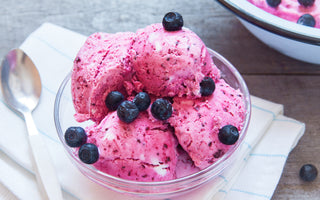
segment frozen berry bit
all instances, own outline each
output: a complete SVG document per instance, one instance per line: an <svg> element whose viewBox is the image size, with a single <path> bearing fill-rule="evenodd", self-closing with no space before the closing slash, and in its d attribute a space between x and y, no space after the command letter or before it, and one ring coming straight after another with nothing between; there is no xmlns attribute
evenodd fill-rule
<svg viewBox="0 0 320 200"><path fill-rule="evenodd" d="M281 2L281 0L266 0L266 1L269 6L274 8L278 6Z"/></svg>
<svg viewBox="0 0 320 200"><path fill-rule="evenodd" d="M91 143L86 143L81 146L79 150L79 157L81 161L87 164L92 164L96 162L99 158L99 153L98 149L96 145Z"/></svg>
<svg viewBox="0 0 320 200"><path fill-rule="evenodd" d="M239 133L237 128L235 126L231 125L227 125L219 129L218 137L220 142L227 145L232 145L236 143L239 137Z"/></svg>
<svg viewBox="0 0 320 200"><path fill-rule="evenodd" d="M204 77L202 81L200 83L200 92L202 96L209 96L214 92L215 88L215 83L212 78L208 77Z"/></svg>
<svg viewBox="0 0 320 200"><path fill-rule="evenodd" d="M307 26L314 27L316 23L316 22L313 16L309 14L305 14L303 15L298 19L297 23L300 24Z"/></svg>
<svg viewBox="0 0 320 200"><path fill-rule="evenodd" d="M153 116L157 119L161 120L165 120L169 118L172 114L172 106L170 102L168 100L160 98L153 102L153 104L151 106L151 112Z"/></svg>
<svg viewBox="0 0 320 200"><path fill-rule="evenodd" d="M138 117L139 111L139 110L136 104L131 101L125 100L127 101L124 101L119 105L117 110L117 114L120 120L124 122L129 123L133 121Z"/></svg>
<svg viewBox="0 0 320 200"><path fill-rule="evenodd" d="M183 20L182 15L176 12L170 12L166 14L163 19L162 24L165 30L170 31L174 31L181 30L181 29L183 26Z"/></svg>
<svg viewBox="0 0 320 200"><path fill-rule="evenodd" d="M220 149L216 151L213 155L214 158L218 158L222 156L224 153L224 152Z"/></svg>
<svg viewBox="0 0 320 200"><path fill-rule="evenodd" d="M318 174L317 168L313 165L311 164L306 164L302 166L299 173L301 179L308 182L314 181Z"/></svg>
<svg viewBox="0 0 320 200"><path fill-rule="evenodd" d="M136 105L138 107L139 111L142 111L147 110L147 109L149 106L151 102L151 100L148 94L144 92L141 92L137 94L133 100L133 101Z"/></svg>
<svg viewBox="0 0 320 200"><path fill-rule="evenodd" d="M84 144L85 144L87 140L87 136L85 130L81 127L69 127L66 131L64 137L66 142L68 146L73 147L79 147Z"/></svg>
<svg viewBox="0 0 320 200"><path fill-rule="evenodd" d="M124 98L123 94L117 91L111 91L107 96L105 100L105 103L108 109L113 110L117 110L117 109L120 104L124 99Z"/></svg>
<svg viewBox="0 0 320 200"><path fill-rule="evenodd" d="M314 4L315 0L298 0L298 1L302 6L307 7L312 6Z"/></svg>

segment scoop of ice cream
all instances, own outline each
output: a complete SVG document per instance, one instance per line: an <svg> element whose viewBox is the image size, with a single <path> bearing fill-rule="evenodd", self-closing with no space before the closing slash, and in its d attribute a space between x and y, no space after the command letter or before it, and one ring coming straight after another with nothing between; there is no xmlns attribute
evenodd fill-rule
<svg viewBox="0 0 320 200"><path fill-rule="evenodd" d="M239 132L242 129L245 116L245 109L241 92L232 88L221 78L216 84L216 88L213 94L209 97L203 97L199 99L191 100L184 98L175 97L173 100L173 109L174 109L172 117L168 119L169 123L173 126L179 143L182 147L189 155L194 162L195 165L201 169L204 169L213 163L223 155L230 147L230 146L221 143L218 138L219 129L226 125L230 124L238 128Z"/></svg>
<svg viewBox="0 0 320 200"><path fill-rule="evenodd" d="M219 78L219 72L217 68L213 66L212 60L206 47L200 38L193 32L186 28L176 31L166 31L161 24L153 24L137 31L135 41L132 47L135 54L132 61L135 75L144 87L145 90L150 93L159 96L167 96L171 97L176 96L200 97L200 88L199 84L205 76L210 76L215 78Z"/></svg>
<svg viewBox="0 0 320 200"><path fill-rule="evenodd" d="M102 120L100 124L96 124L91 126L86 129L88 136L88 141L97 145L99 150L99 160L93 165L98 169L111 175L130 180L145 181L159 181L170 180L176 178L175 170L177 161L177 152L176 150L177 142L173 134L173 132L165 122L153 120L147 111L141 112L136 120L129 124L120 121L115 112L111 112Z"/></svg>
<svg viewBox="0 0 320 200"><path fill-rule="evenodd" d="M245 117L245 109L241 92L232 88L220 78L220 71L214 64L206 47L199 37L193 32L186 28L176 31L166 31L161 24L153 24L134 33L118 33L114 34L96 33L90 36L80 50L74 62L71 82L73 103L76 111L75 118L79 122L91 119L95 123L86 128L87 142L95 144L99 150L99 160L93 164L97 169L114 176L125 179L141 181L159 181L170 180L195 173L212 164L231 147L220 142L218 138L219 129L226 125L232 125L238 128L239 132L242 128ZM173 112L168 119L156 118L155 112L149 108L145 111L140 111L137 118L129 124L120 120L116 111L109 111L104 101L111 91L120 91L124 96L125 100L132 101L137 93L143 91L150 95L151 103L160 98L166 99L172 103ZM209 96L205 96L203 90L205 85L202 81L206 77L212 78L215 83L215 87L209 87L215 92ZM202 98L200 91L200 82L202 86Z"/></svg>
<svg viewBox="0 0 320 200"><path fill-rule="evenodd" d="M248 0L249 2L266 11L272 14L282 18L296 23L301 16L305 14L309 14L313 16L315 20L316 24L315 25L316 28L320 28L320 2L319 0L315 0L314 4L311 6L304 6L299 3L298 0L281 0L281 3L276 7L272 7L268 4L266 0Z"/></svg>
<svg viewBox="0 0 320 200"><path fill-rule="evenodd" d="M109 34L105 33L97 33L90 35L78 53L74 63L71 80L72 94L74 106L77 113L75 116L78 121L84 121L90 119L94 121L100 121L107 114L108 110L104 102L106 97L109 92L114 90L121 91L125 94L124 81L130 79L132 67L130 50L135 33L126 32L124 33Z"/></svg>

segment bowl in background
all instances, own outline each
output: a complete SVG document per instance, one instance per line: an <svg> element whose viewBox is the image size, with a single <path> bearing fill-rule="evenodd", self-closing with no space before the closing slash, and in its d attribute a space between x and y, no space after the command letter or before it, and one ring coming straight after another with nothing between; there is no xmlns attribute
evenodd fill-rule
<svg viewBox="0 0 320 200"><path fill-rule="evenodd" d="M84 128L92 123L90 121L79 123L74 118L75 111L73 105L71 93L71 73L65 78L60 87L56 96L54 108L54 117L56 129L60 140L67 154L71 161L86 177L99 184L115 191L125 194L123 199L127 199L129 195L139 198L156 199L163 199L167 198L174 199L196 199L198 200L211 198L219 189L226 185L226 177L231 179L236 172L235 168L235 164L240 157L238 154L243 145L250 119L251 111L251 103L248 89L243 79L238 71L224 58L219 54L209 49L209 51L215 64L221 71L221 77L230 85L234 88L239 89L243 94L243 100L245 103L246 114L243 129L241 130L238 142L234 145L216 162L210 166L196 173L180 178L168 181L150 182L141 182L124 179L107 174L98 170L92 165L84 164L77 156L76 148L70 148L66 143L64 139L64 133L67 128L71 126L80 126Z"/></svg>
<svg viewBox="0 0 320 200"><path fill-rule="evenodd" d="M217 1L236 15L241 23L254 35L265 44L278 51L292 58L302 61L314 64L320 64L320 29L297 24L273 15L257 7L246 0L217 0Z"/></svg>

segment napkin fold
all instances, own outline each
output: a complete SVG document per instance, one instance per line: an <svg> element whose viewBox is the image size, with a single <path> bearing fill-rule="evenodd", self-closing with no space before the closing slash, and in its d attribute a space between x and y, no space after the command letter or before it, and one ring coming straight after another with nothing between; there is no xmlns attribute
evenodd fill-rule
<svg viewBox="0 0 320 200"><path fill-rule="evenodd" d="M296 145L305 130L305 124L283 115L283 106L251 95L252 105L252 115L250 124L244 144L240 149L238 158L230 173L221 175L222 189L217 190L213 188L203 193L202 199L210 199L265 200L271 198L279 180L288 155ZM43 137L57 172L59 181L62 187L64 199L128 199L128 196L112 191L93 182L80 173L78 169L71 163L58 138L54 124L53 111L55 96L62 81L70 71L73 65L73 60L86 38L82 35L49 23L45 23L30 35L20 47L31 57L38 69L41 77L43 88L38 108L33 112L34 119L40 133ZM23 119L18 115L10 110L4 103L2 96L0 94L0 128L1 132L0 149L0 176L1 180L0 189L1 199L30 199L34 200L41 199L36 182L31 163L31 152L28 145L27 132Z"/></svg>

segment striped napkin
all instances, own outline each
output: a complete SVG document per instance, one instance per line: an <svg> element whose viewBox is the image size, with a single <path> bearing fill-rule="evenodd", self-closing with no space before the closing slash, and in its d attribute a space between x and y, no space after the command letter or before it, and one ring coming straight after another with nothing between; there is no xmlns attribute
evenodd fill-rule
<svg viewBox="0 0 320 200"><path fill-rule="evenodd" d="M252 117L247 136L243 145L239 151L237 162L231 169L229 173L220 175L222 189L209 188L201 193L201 197L189 195L191 199L265 200L271 198L279 180L288 155L295 146L306 129L304 124L293 119L283 116L283 106L252 96ZM73 64L73 60L86 38L82 35L49 23L45 23L29 36L20 47L30 56L38 68L42 80L43 88L39 105L33 114L38 130L42 134L58 174L58 178L63 190L64 199L129 199L129 197L105 188L93 182L80 173L67 156L59 140L55 129L53 115L53 108L55 96L61 82L70 71ZM0 128L1 132L0 149L0 199L29 199L36 200L40 197L32 167L30 151L27 140L27 131L23 119L5 106L2 96L0 94Z"/></svg>

